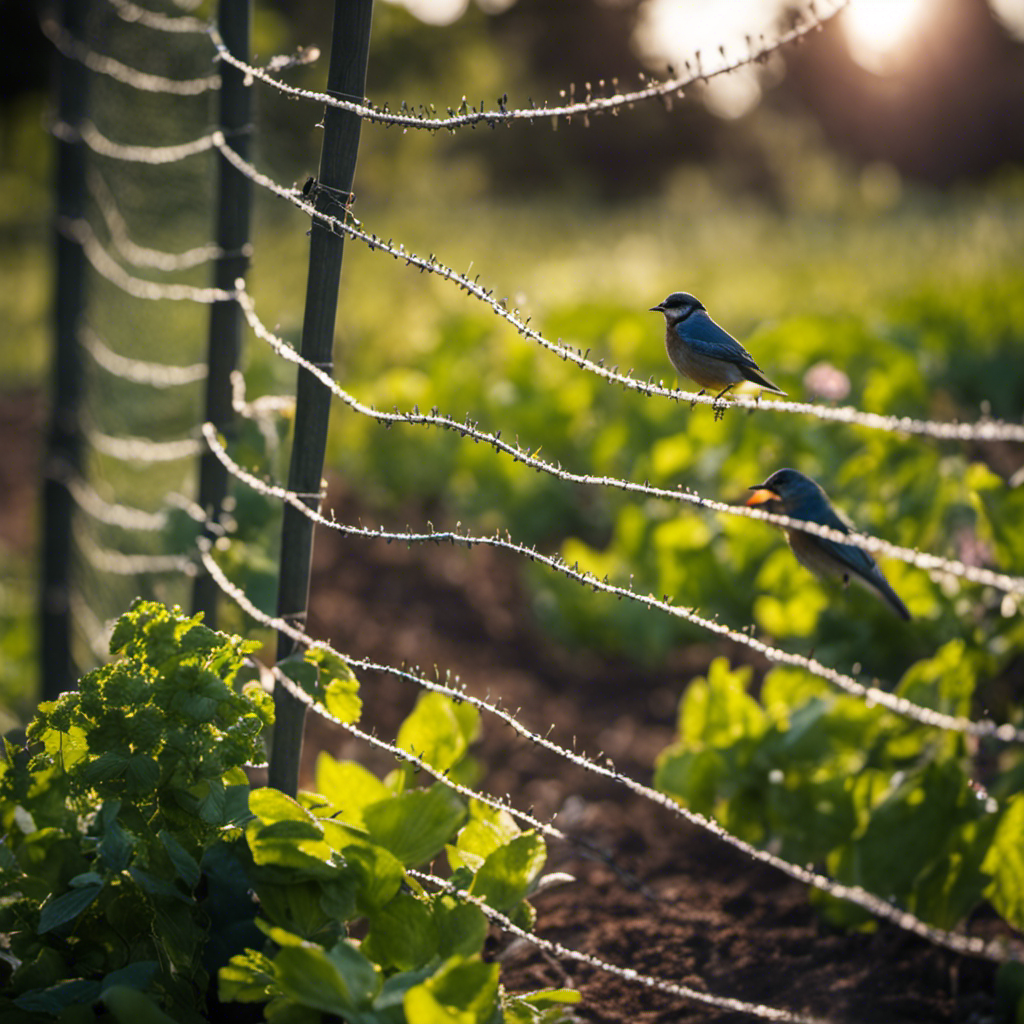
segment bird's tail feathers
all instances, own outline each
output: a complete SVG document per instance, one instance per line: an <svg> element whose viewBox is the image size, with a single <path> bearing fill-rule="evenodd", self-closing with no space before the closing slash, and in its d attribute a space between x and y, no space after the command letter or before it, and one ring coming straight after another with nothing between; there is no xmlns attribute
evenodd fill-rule
<svg viewBox="0 0 1024 1024"><path fill-rule="evenodd" d="M746 366L741 366L740 369L748 381L755 384L764 389L772 392L781 396L786 397L787 393L767 379L761 372L753 368Z"/></svg>

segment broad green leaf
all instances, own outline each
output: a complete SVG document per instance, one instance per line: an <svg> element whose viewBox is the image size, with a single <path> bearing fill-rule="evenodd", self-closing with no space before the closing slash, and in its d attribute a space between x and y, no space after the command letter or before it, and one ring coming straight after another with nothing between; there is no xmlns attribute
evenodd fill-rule
<svg viewBox="0 0 1024 1024"><path fill-rule="evenodd" d="M361 716L362 708L362 700L359 696L359 682L353 678L332 679L326 686L324 692L324 703L328 711L336 718L346 724L354 724L358 722Z"/></svg>
<svg viewBox="0 0 1024 1024"><path fill-rule="evenodd" d="M158 836L179 876L191 892L198 885L201 875L199 866L195 859L180 843L172 834L165 829L160 832Z"/></svg>
<svg viewBox="0 0 1024 1024"><path fill-rule="evenodd" d="M310 1007L343 1016L367 1007L380 989L381 979L373 964L347 941L343 941L329 951L310 943L282 948L274 961L278 981L285 994Z"/></svg>
<svg viewBox="0 0 1024 1024"><path fill-rule="evenodd" d="M459 832L456 847L462 854L469 853L482 859L499 847L519 835L521 831L510 814L503 809L495 809L474 799L470 805L470 820Z"/></svg>
<svg viewBox="0 0 1024 1024"><path fill-rule="evenodd" d="M280 993L280 988L276 981L274 964L268 956L248 948L244 953L232 957L228 964L221 968L218 975L218 998L223 1002L263 1002Z"/></svg>
<svg viewBox="0 0 1024 1024"><path fill-rule="evenodd" d="M265 787L250 791L249 800L250 811L265 825L280 821L314 822L314 817L295 800L278 790L270 787Z"/></svg>
<svg viewBox="0 0 1024 1024"><path fill-rule="evenodd" d="M365 913L369 913L390 901L401 887L404 877L404 871L401 862L385 848L363 841L352 841L341 850L347 864L356 872L360 882L357 890L360 909Z"/></svg>
<svg viewBox="0 0 1024 1024"><path fill-rule="evenodd" d="M477 958L453 957L430 979L410 989L405 995L404 1004L408 1024L486 1024L494 1013L498 999L499 966L495 964L485 964Z"/></svg>
<svg viewBox="0 0 1024 1024"><path fill-rule="evenodd" d="M353 761L339 761L325 751L320 751L316 764L316 789L336 808L340 810L342 820L359 828L364 826L362 814L364 807L389 797L388 789L367 769Z"/></svg>
<svg viewBox="0 0 1024 1024"><path fill-rule="evenodd" d="M485 899L488 904L500 912L509 912L529 893L532 884L543 869L547 853L544 841L531 830L522 834L507 844L499 847L487 856L482 867L477 871L471 891L473 895Z"/></svg>
<svg viewBox="0 0 1024 1024"><path fill-rule="evenodd" d="M188 904L194 904L192 897L186 894L173 882L161 878L136 866L132 866L128 870L129 875L133 878L142 890L153 896L164 897L181 901Z"/></svg>
<svg viewBox="0 0 1024 1024"><path fill-rule="evenodd" d="M448 698L436 693L425 692L420 696L414 709L402 724L397 735L396 744L399 748L418 756L433 767L443 772L453 767L466 753L469 746L460 721L456 714L454 703Z"/></svg>
<svg viewBox="0 0 1024 1024"><path fill-rule="evenodd" d="M486 917L480 908L471 903L462 902L449 895L442 895L435 900L434 913L438 928L439 942L438 954L445 959L454 956L470 957L480 953L487 935L489 925Z"/></svg>
<svg viewBox="0 0 1024 1024"><path fill-rule="evenodd" d="M56 1017L67 1007L79 1004L89 1004L96 999L100 991L100 984L95 981L76 979L61 982L46 989L36 989L24 993L13 1000L15 1006L27 1012L47 1014Z"/></svg>
<svg viewBox="0 0 1024 1024"><path fill-rule="evenodd" d="M118 1024L175 1024L174 1019L163 1012L151 997L133 987L125 985L114 985L103 992L102 1001L114 1016Z"/></svg>
<svg viewBox="0 0 1024 1024"><path fill-rule="evenodd" d="M1018 793L1010 799L1000 820L990 848L982 864L982 870L991 876L991 882L983 892L998 912L1018 929L1024 928L1024 793Z"/></svg>
<svg viewBox="0 0 1024 1024"><path fill-rule="evenodd" d="M425 790L414 790L380 801L365 808L364 819L372 841L387 849L405 866L412 866L426 862L436 855L451 838L465 817L466 811L459 796L440 782Z"/></svg>
<svg viewBox="0 0 1024 1024"><path fill-rule="evenodd" d="M390 902L369 916L370 929L362 947L367 956L384 966L406 971L421 967L438 953L438 928L430 908L408 893L399 892Z"/></svg>
<svg viewBox="0 0 1024 1024"><path fill-rule="evenodd" d="M104 886L92 884L68 892L44 904L40 913L38 933L42 934L47 932L77 918L98 896Z"/></svg>
<svg viewBox="0 0 1024 1024"><path fill-rule="evenodd" d="M146 990L159 969L159 961L151 960L139 960L119 969L109 973L102 979L101 989L104 993L114 986L123 985L136 990Z"/></svg>

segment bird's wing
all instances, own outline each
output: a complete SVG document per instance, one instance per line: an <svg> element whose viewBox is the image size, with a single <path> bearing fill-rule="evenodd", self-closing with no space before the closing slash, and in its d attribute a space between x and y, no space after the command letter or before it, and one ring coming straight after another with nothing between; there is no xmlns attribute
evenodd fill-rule
<svg viewBox="0 0 1024 1024"><path fill-rule="evenodd" d="M836 560L853 573L868 580L874 581L882 576L874 559L870 553L859 547L841 543L824 538L813 537L814 541L829 552ZM851 532L850 527L846 521L838 515L834 508L829 506L814 517L816 522L847 534Z"/></svg>
<svg viewBox="0 0 1024 1024"><path fill-rule="evenodd" d="M716 323L705 313L698 312L689 317L684 323L676 326L677 332L684 343L689 345L698 355L760 370L748 351L734 338Z"/></svg>

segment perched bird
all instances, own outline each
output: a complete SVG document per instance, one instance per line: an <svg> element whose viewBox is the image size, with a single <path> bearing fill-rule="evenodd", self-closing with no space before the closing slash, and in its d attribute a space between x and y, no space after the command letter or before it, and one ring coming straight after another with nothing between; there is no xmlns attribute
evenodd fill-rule
<svg viewBox="0 0 1024 1024"><path fill-rule="evenodd" d="M802 530L785 528L789 544L798 561L821 578L841 578L844 586L854 581L880 597L900 616L908 621L911 617L909 611L885 579L871 554L861 548L820 537ZM824 490L812 479L793 469L785 468L774 473L764 483L750 488L754 492L746 502L747 506L758 506L769 512L819 524L847 534L851 532L850 525L836 512Z"/></svg>
<svg viewBox="0 0 1024 1024"><path fill-rule="evenodd" d="M666 323L666 348L670 361L678 372L699 384L702 389L720 389L715 398L720 398L735 385L748 381L766 390L785 396L785 392L768 380L745 348L710 317L702 303L689 293L675 292L650 310L663 313Z"/></svg>

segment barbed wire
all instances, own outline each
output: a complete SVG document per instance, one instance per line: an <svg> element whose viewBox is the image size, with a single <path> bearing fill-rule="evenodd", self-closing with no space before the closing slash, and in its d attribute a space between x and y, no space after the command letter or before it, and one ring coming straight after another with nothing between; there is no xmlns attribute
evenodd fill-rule
<svg viewBox="0 0 1024 1024"><path fill-rule="evenodd" d="M205 304L235 299L235 292L211 287L201 287L183 284L170 284L151 281L131 275L118 264L100 242L89 222L81 218L76 219L58 218L55 225L65 236L80 244L87 259L94 269L109 282L133 297L148 300L188 301Z"/></svg>
<svg viewBox="0 0 1024 1024"><path fill-rule="evenodd" d="M279 631L305 647L322 650L338 657L352 668L384 673L410 681L425 689L471 705L498 718L525 739L590 772L606 778L697 826L756 860L768 864L796 880L863 909L935 944L962 954L978 957L1000 963L1009 960L1024 961L1024 951L999 940L987 941L936 928L909 912L858 886L847 886L754 846L729 832L715 821L678 803L667 795L632 779L608 764L602 764L560 745L522 724L517 715L467 692L464 686L457 688L426 677L413 671L345 655L326 641L313 639L293 623L262 611L248 597L242 589L231 582L212 556L208 538L199 540L199 559L220 590L262 626ZM333 717L306 693L302 699L320 715ZM509 807L509 812L518 816L520 812Z"/></svg>
<svg viewBox="0 0 1024 1024"><path fill-rule="evenodd" d="M138 384L163 389L191 384L204 379L207 375L207 364L172 365L130 358L120 355L109 348L94 329L84 324L79 330L79 339L83 348L101 368L113 376Z"/></svg>
<svg viewBox="0 0 1024 1024"><path fill-rule="evenodd" d="M169 273L191 269L224 255L224 249L213 243L207 243L179 253L171 253L137 245L129 235L127 223L118 206L112 192L104 179L95 168L89 167L87 177L89 191L102 217L113 245L122 259L136 267L146 267Z"/></svg>
<svg viewBox="0 0 1024 1024"><path fill-rule="evenodd" d="M120 18L127 23L140 25L163 32L203 34L207 32L210 23L202 19L180 15L176 17L169 16L140 7L129 0L106 0Z"/></svg>
<svg viewBox="0 0 1024 1024"><path fill-rule="evenodd" d="M213 75L190 79L173 79L138 70L94 50L84 42L76 38L52 17L44 16L40 21L41 30L61 54L70 59L76 60L95 73L103 75L139 91L185 96L193 96L220 88L220 75Z"/></svg>
<svg viewBox="0 0 1024 1024"><path fill-rule="evenodd" d="M158 146L119 143L106 136L90 121L85 120L77 127L62 121L54 121L50 127L52 134L62 141L72 143L81 142L97 155L125 162L141 163L149 165L162 165L179 162L189 157L210 151L213 147L213 132L187 142Z"/></svg>
<svg viewBox="0 0 1024 1024"><path fill-rule="evenodd" d="M65 482L78 508L99 522L126 530L146 532L157 532L164 529L168 522L168 514L166 510L150 512L106 500L80 475L70 470L65 476Z"/></svg>
<svg viewBox="0 0 1024 1024"><path fill-rule="evenodd" d="M500 300L494 298L494 291L445 265L432 254L422 257L364 230L347 221L318 210L299 189L283 186L262 173L228 146L222 133L213 132L214 145L232 165L257 185L287 200L315 220L364 243L373 251L381 251L420 270L437 275L488 306L520 334L561 358L606 380L649 397L658 396L677 402L708 405L719 411L731 408L809 415L825 421L854 425L887 432L926 436L939 440L1024 442L1024 425L989 419L966 423L925 420L905 416L865 412L850 406L835 407L790 401L753 399L744 397L724 398L667 387L650 379L643 381L603 365L604 359L594 361L589 358L590 348L584 351L546 338Z"/></svg>
<svg viewBox="0 0 1024 1024"><path fill-rule="evenodd" d="M156 441L148 438L115 436L90 427L84 431L86 438L93 449L103 455L125 462L159 463L197 457L203 449L203 442L194 438Z"/></svg>
<svg viewBox="0 0 1024 1024"><path fill-rule="evenodd" d="M264 325L256 313L252 299L241 278L236 283L236 298L254 334L269 344L277 354L312 374L353 410L386 425L397 423L440 427L487 444L526 466L568 482L609 487L646 496L688 503L714 511L759 520L892 557L929 572L941 572L1004 591L1024 595L1024 577L1018 577L907 548L861 532L846 533L824 525L743 505L733 505L706 498L690 490L658 488L613 477L575 473L540 458L529 450L501 439L500 434L481 430L469 419L461 421L439 414L436 409L428 413L386 412L361 403L324 370L308 361L295 349Z"/></svg>
<svg viewBox="0 0 1024 1024"><path fill-rule="evenodd" d="M310 508L301 496L282 487L264 482L242 468L232 459L218 439L213 425L207 422L201 430L210 449L230 474L261 494L285 501L315 523L349 536L408 543L462 544L469 548L476 545L502 549L547 567L586 587L631 600L662 611L756 651L770 661L804 669L850 694L924 725L950 731L1008 742L1024 743L1024 731L1008 723L1001 725L987 719L976 721L927 708L875 686L865 686L853 678L810 657L783 651L755 638L752 633L743 632L702 616L695 610L671 604L667 596L660 600L650 593L645 595L627 587L619 586L568 563L559 556L546 555L531 547L494 535L471 535L455 531L390 531L341 523Z"/></svg>
<svg viewBox="0 0 1024 1024"><path fill-rule="evenodd" d="M77 589L72 589L68 597L72 613L97 663L102 664L110 660L109 643L116 619L103 623Z"/></svg>
<svg viewBox="0 0 1024 1024"><path fill-rule="evenodd" d="M366 99L357 100L287 85L262 68L251 65L230 53L214 25L209 27L208 33L215 48L217 58L243 71L248 78L258 80L295 99L302 99L349 111L370 122L409 128L453 131L457 128L485 124L493 127L518 121L580 117L586 121L592 115L612 113L652 99L670 102L673 96L681 96L684 89L698 82L703 82L751 64L763 62L774 52L820 29L848 5L849 0L837 0L826 15L817 15L814 3L809 4L810 20L799 22L768 44L761 35L759 48L755 48L752 39L748 37L749 54L729 62L721 49L722 64L714 68L703 68L700 50L695 57L697 68L693 68L686 62L687 73L661 82L653 81L636 90L596 97L588 82L584 100L550 107L546 104L517 109L507 108L507 97L498 98L498 110L470 107L464 96L459 110L448 108L448 117L430 117L426 107L414 113L403 103L401 113L392 113L386 104L380 108ZM612 86L617 89L618 79L611 79ZM602 79L597 85L602 88L606 85ZM646 82L648 76L640 75L641 81ZM573 85L569 93L576 94Z"/></svg>
<svg viewBox="0 0 1024 1024"><path fill-rule="evenodd" d="M74 531L77 549L89 564L98 571L109 575L126 576L135 576L170 573L194 577L197 573L197 567L194 559L186 555L164 554L128 554L102 547L79 528Z"/></svg>

